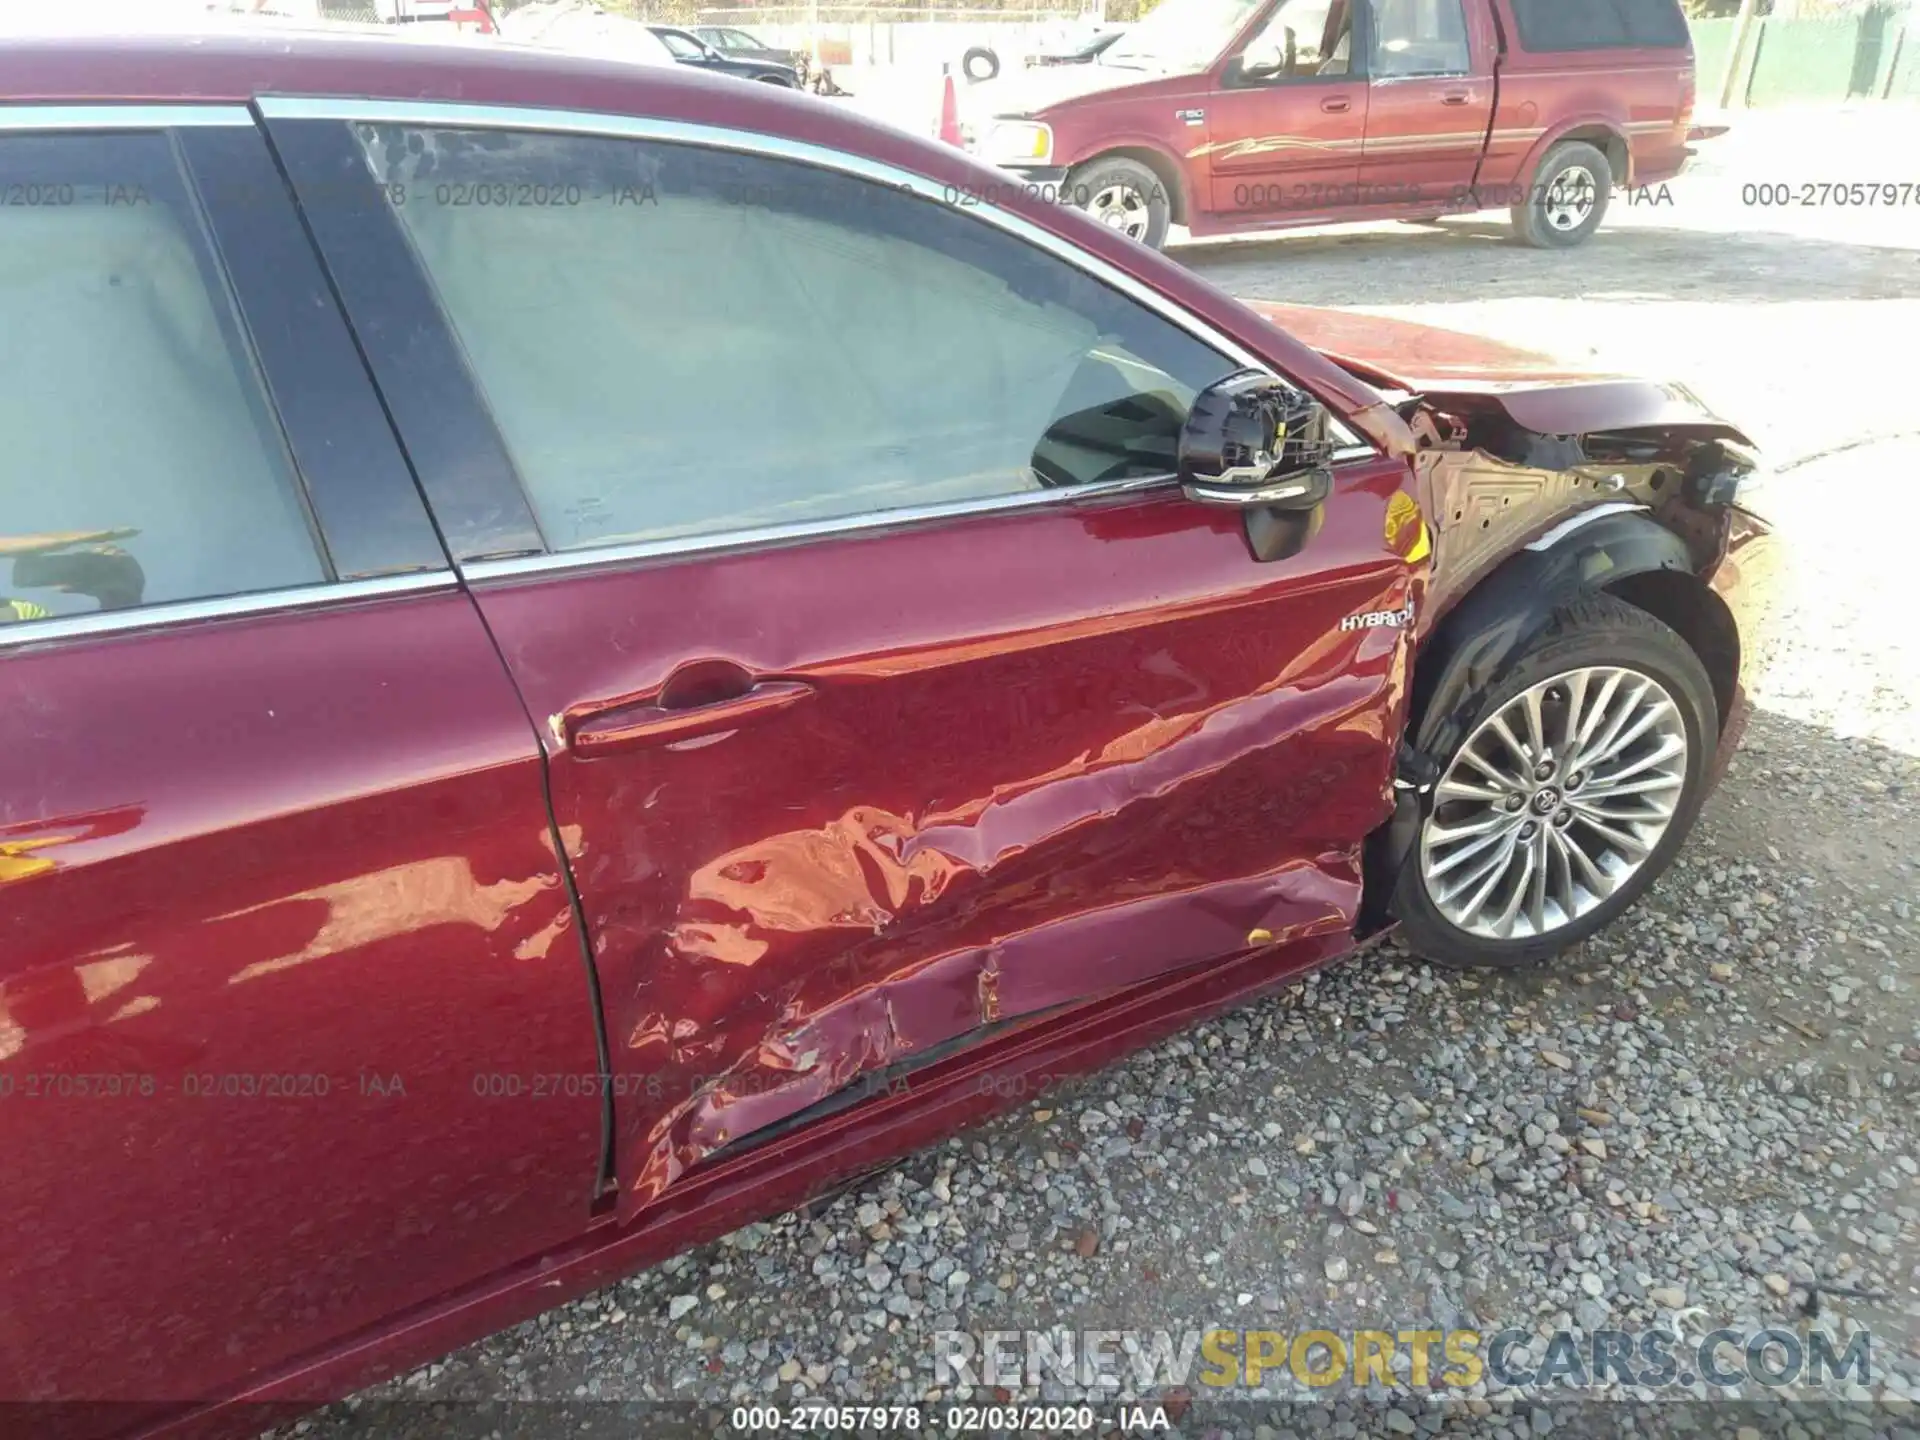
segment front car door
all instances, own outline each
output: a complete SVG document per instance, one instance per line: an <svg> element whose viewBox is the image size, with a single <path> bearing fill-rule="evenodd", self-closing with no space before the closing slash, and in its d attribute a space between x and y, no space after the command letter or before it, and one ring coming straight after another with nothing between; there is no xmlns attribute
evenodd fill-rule
<svg viewBox="0 0 1920 1440"><path fill-rule="evenodd" d="M1355 456L1305 551L1271 565L1253 559L1240 514L1188 504L1170 482L1177 430L1195 393L1251 358L1112 273L1047 252L1032 231L937 203L934 183L789 142L665 121L267 101L296 181L332 197L314 221L430 492L448 478L409 428L448 420L411 402L422 328L379 317L408 294L433 295L450 329L434 354L473 377L460 435L493 438L492 456L445 457L524 487L531 546L448 535L548 747L554 807L589 923L608 1019L624 1207L630 1214L714 1152L749 1145L947 1050L1142 981L1270 945L1321 954L1354 924L1359 841L1382 817L1408 672L1405 634L1342 621L1409 606L1420 579L1388 541L1405 463ZM578 200L563 207L465 208L436 199L537 177Z"/></svg>
<svg viewBox="0 0 1920 1440"><path fill-rule="evenodd" d="M1488 135L1495 100L1491 60L1495 44L1489 8L1481 2L1468 7L1462 0L1361 0L1369 61L1369 102L1359 185L1363 204L1449 204L1466 209Z"/></svg>
<svg viewBox="0 0 1920 1440"><path fill-rule="evenodd" d="M1368 87L1353 45L1353 0L1280 0L1227 56L1207 108L1207 184L1211 210L1230 221L1291 223L1309 215L1333 212L1352 203L1367 121Z"/></svg>
<svg viewBox="0 0 1920 1440"><path fill-rule="evenodd" d="M245 107L10 107L1 121L0 279L0 886L0 1395L48 1407L13 1414L23 1433L72 1436L126 1428L236 1386L584 1232L594 1211L604 1145L592 987L543 797L539 745L479 617L459 587L264 140Z"/></svg>

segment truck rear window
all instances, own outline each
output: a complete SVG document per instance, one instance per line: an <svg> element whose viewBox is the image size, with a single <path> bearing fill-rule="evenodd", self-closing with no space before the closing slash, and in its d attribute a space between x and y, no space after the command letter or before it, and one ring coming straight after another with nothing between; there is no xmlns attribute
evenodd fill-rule
<svg viewBox="0 0 1920 1440"><path fill-rule="evenodd" d="M1677 0L1538 0L1511 0L1522 48L1535 53L1611 48L1684 47L1689 43L1689 30Z"/></svg>

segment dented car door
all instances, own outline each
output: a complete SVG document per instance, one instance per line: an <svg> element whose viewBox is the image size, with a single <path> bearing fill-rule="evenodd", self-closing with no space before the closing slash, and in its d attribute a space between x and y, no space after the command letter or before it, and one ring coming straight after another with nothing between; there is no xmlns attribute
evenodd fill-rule
<svg viewBox="0 0 1920 1440"><path fill-rule="evenodd" d="M936 1054L1168 972L1276 945L1306 953L1355 925L1361 841L1385 816L1408 679L1408 623L1422 577L1406 463L1364 454L1345 463L1311 533L1281 559L1257 560L1241 513L1189 503L1171 480L1178 432L1194 396L1250 359L1136 285L1132 294L995 223L772 143L732 134L729 148L558 130L531 112L519 128L301 121L275 126L297 183L329 186L314 221L462 570L547 746L552 803L590 934L605 1013L622 1214L634 1214L714 1152L749 1145ZM481 186L546 187L567 205L461 205Z"/></svg>

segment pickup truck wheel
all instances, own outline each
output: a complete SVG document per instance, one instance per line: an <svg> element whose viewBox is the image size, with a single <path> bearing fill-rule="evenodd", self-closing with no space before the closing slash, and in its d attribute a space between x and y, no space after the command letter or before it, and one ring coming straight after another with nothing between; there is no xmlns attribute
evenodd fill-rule
<svg viewBox="0 0 1920 1440"><path fill-rule="evenodd" d="M1593 596L1568 605L1495 682L1465 728L1466 738L1441 763L1429 813L1395 890L1393 905L1410 948L1436 963L1454 967L1522 968L1539 964L1594 934L1629 908L1666 869L1695 822L1720 733L1714 691L1699 658L1678 634L1647 613L1609 596Z"/></svg>
<svg viewBox="0 0 1920 1440"><path fill-rule="evenodd" d="M1171 219L1171 200L1159 176L1145 164L1122 156L1095 158L1071 172L1065 184L1075 203L1101 223L1154 249L1163 247Z"/></svg>
<svg viewBox="0 0 1920 1440"><path fill-rule="evenodd" d="M1578 141L1561 144L1547 154L1527 195L1512 208L1513 223L1520 238L1535 248L1550 249L1570 248L1584 242L1600 225L1608 208L1615 179L1607 156L1593 145Z"/></svg>

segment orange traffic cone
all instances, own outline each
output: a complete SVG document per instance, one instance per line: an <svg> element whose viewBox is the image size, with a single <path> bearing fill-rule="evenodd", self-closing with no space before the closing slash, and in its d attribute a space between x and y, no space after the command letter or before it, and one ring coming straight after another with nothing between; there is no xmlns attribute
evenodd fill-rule
<svg viewBox="0 0 1920 1440"><path fill-rule="evenodd" d="M943 90L938 135L939 141L964 148L964 142L959 121L957 94L954 79L950 71L943 68Z"/></svg>

